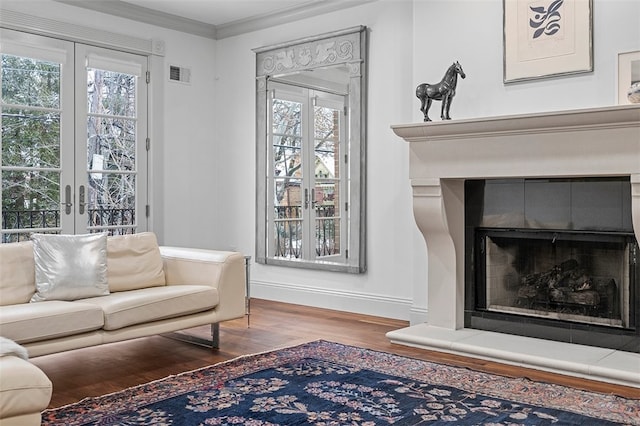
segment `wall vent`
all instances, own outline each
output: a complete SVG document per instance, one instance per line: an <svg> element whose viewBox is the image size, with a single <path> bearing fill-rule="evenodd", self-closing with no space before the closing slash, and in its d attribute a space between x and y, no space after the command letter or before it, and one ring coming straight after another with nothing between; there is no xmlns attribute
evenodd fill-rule
<svg viewBox="0 0 640 426"><path fill-rule="evenodd" d="M187 68L170 65L169 68L169 80L189 84L191 79L191 69Z"/></svg>

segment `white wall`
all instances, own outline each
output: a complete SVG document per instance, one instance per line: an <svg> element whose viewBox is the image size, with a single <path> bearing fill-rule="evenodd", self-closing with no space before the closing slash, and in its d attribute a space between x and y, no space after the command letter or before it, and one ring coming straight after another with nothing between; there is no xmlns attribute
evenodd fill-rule
<svg viewBox="0 0 640 426"><path fill-rule="evenodd" d="M250 49L360 24L370 27L368 174L368 273L358 276L253 265L252 288L254 296L291 302L421 321L426 317L426 272L424 268L425 246L413 222L408 173L407 147L390 132L389 124L422 121L414 91L418 83L439 81L448 65L458 59L463 65L468 78L458 82L458 93L451 110L453 119L605 106L615 104L617 53L640 49L640 2L633 0L594 0L594 73L508 85L502 83L502 0L383 0L376 3L219 41L217 45L218 70L217 93L225 103L215 116L232 126L219 125L225 141L226 174L236 176L228 190L227 200L233 200L237 208L222 219L227 225L221 238L229 245L248 253L254 252L254 193L245 189L254 187L253 159L245 161L254 151L253 127L243 123L252 123L254 56ZM439 115L439 103L434 103L434 117ZM245 170L236 170L239 164L245 164Z"/></svg>
<svg viewBox="0 0 640 426"><path fill-rule="evenodd" d="M162 110L154 112L158 127L154 148L154 228L164 244L231 249L254 255L255 213L255 61L254 48L359 25L370 27L369 53L367 273L359 275L312 271L257 265L252 266L252 296L342 310L420 321L426 319L426 294L425 245L413 220L411 193L408 176L408 146L391 132L389 125L422 121L414 88L421 82L439 81L448 65L457 59L463 66L468 78L460 80L451 111L453 119L614 105L615 101L617 53L640 49L640 0L594 0L594 73L511 85L502 85L502 0L385 0L222 40L215 41L47 1L3 1L1 6L63 21L68 21L135 36L166 41L166 57L153 62L165 67L171 64L192 68L191 86L168 82L163 74L160 93ZM431 109L440 112L437 101Z"/></svg>
<svg viewBox="0 0 640 426"><path fill-rule="evenodd" d="M225 201L233 208L222 213L223 244L253 255L255 244L255 125L255 55L251 49L360 25L369 26L369 89L367 159L368 163L367 226L367 272L361 275L303 270L254 264L251 271L252 296L336 309L354 311L407 319L411 308L413 282L418 274L422 283L427 272L416 270L416 257L421 262L424 255L424 244L418 236L411 210L411 192L408 182L408 149L392 132L389 124L407 121L414 107L411 78L412 20L412 2L379 2L218 41L216 55L219 61L216 77L216 92L219 99L216 114L222 151L221 174L231 177L225 180ZM423 256L413 256L417 250Z"/></svg>
<svg viewBox="0 0 640 426"><path fill-rule="evenodd" d="M415 84L440 80L448 64L456 60L462 64L467 76L466 80L458 80L458 91L451 110L453 118L468 118L608 106L616 104L617 84L617 53L640 50L640 0L593 0L593 32L594 72L507 85L503 85L503 61L502 0L416 0L414 14L416 21L414 36L415 41L413 71ZM433 116L439 117L439 104L432 106ZM418 122L422 118L419 112L413 115L413 120Z"/></svg>

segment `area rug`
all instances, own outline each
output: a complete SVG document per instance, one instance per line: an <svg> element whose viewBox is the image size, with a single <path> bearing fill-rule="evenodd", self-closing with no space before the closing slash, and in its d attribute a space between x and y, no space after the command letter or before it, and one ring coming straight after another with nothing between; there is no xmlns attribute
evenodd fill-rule
<svg viewBox="0 0 640 426"><path fill-rule="evenodd" d="M425 425L429 424L466 425L582 425L640 424L640 401L521 379L510 378L324 341L317 341L289 348L242 357L201 369L170 377L97 398L89 398L75 404L43 412L43 425L303 425Z"/></svg>

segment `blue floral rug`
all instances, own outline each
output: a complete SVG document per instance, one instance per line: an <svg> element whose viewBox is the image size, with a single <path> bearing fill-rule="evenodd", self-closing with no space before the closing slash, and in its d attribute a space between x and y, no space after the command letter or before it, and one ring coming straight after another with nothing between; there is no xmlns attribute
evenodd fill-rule
<svg viewBox="0 0 640 426"><path fill-rule="evenodd" d="M515 379L324 341L319 341L284 349L242 357L201 369L170 377L112 394L83 400L78 403L43 412L43 425L190 425L387 425L581 425L640 424L640 401L521 379Z"/></svg>

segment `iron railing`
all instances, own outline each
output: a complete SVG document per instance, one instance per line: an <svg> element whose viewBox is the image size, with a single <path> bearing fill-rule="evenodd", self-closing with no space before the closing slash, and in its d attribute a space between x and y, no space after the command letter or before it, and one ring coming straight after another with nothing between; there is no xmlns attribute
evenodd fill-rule
<svg viewBox="0 0 640 426"><path fill-rule="evenodd" d="M35 229L60 228L60 210L51 210L2 210L2 243L21 241L29 238L29 234L24 232L6 232L15 229ZM130 227L135 225L135 209L115 208L97 208L88 210L88 227L112 227L116 226ZM130 229L108 229L109 234L121 234L135 232Z"/></svg>
<svg viewBox="0 0 640 426"><path fill-rule="evenodd" d="M302 239L303 235L302 206L275 206L275 257L293 258L297 259L302 257ZM320 257L340 254L340 219L335 217L335 206L320 205L315 207L315 244L316 256Z"/></svg>

